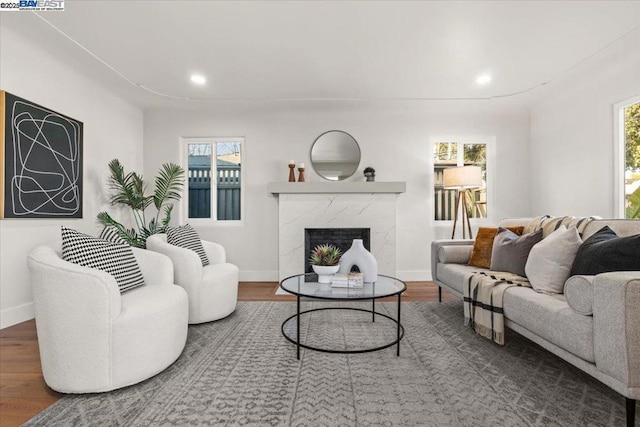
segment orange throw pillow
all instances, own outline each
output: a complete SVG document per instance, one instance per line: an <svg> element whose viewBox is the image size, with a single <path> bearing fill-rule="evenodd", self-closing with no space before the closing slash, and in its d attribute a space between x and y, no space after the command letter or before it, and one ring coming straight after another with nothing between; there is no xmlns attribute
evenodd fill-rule
<svg viewBox="0 0 640 427"><path fill-rule="evenodd" d="M498 230L498 227L479 227L476 238L473 246L471 255L468 264L469 265L490 269L493 242ZM517 227L507 227L507 229L518 235L522 235L524 227L521 226Z"/></svg>

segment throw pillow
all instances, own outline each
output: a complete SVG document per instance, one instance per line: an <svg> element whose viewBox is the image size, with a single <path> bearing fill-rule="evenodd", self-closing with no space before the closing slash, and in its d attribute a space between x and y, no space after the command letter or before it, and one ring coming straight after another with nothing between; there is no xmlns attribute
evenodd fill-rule
<svg viewBox="0 0 640 427"><path fill-rule="evenodd" d="M571 276L565 283L564 291L566 300L569 306L577 313L583 315L588 316L593 314L593 286L594 276L577 275L579 276Z"/></svg>
<svg viewBox="0 0 640 427"><path fill-rule="evenodd" d="M114 227L106 226L102 231L99 236L99 238L108 241L112 243L125 245L130 246L118 233Z"/></svg>
<svg viewBox="0 0 640 427"><path fill-rule="evenodd" d="M196 252L200 258L203 266L209 265L209 261L199 236L195 230L188 224L182 226L172 227L167 227L166 233L167 235L167 241L169 244L191 250Z"/></svg>
<svg viewBox="0 0 640 427"><path fill-rule="evenodd" d="M519 236L511 231L500 227L494 241L492 250L490 270L495 271L500 271L513 273L526 278L525 267L529 253L534 245L542 240L543 231L539 230L535 232Z"/></svg>
<svg viewBox="0 0 640 427"><path fill-rule="evenodd" d="M571 270L571 275L594 275L606 272L621 271L631 271L640 270L640 234L624 237L618 237L617 234L606 225L583 242L578 251Z"/></svg>
<svg viewBox="0 0 640 427"><path fill-rule="evenodd" d="M66 227L62 225L62 259L86 267L93 268L107 272L115 278L121 293L144 285L144 278L130 246L112 243L105 240L87 235Z"/></svg>
<svg viewBox="0 0 640 427"><path fill-rule="evenodd" d="M543 293L558 294L563 293L565 281L569 278L573 263L578 250L582 242L578 233L577 228L573 227L567 229L563 224L541 241L532 247L525 265L525 273L533 289Z"/></svg>
<svg viewBox="0 0 640 427"><path fill-rule="evenodd" d="M468 263L470 265L489 269L491 263L492 250L494 239L499 229L495 227L479 227ZM524 227L506 227L510 230L518 235L522 234Z"/></svg>

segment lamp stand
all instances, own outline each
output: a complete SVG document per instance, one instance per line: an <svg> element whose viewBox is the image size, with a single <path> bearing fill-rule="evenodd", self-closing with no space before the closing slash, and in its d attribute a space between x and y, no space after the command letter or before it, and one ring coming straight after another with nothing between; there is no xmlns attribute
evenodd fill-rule
<svg viewBox="0 0 640 427"><path fill-rule="evenodd" d="M463 239L466 239L465 226L465 221L469 234L469 238L473 240L473 236L467 211L466 196L467 189L459 189L458 192L455 207L455 213L454 222L453 226L451 239L454 239L454 235L455 236L458 217L458 213L461 206L462 214L462 220L461 218L462 227Z"/></svg>

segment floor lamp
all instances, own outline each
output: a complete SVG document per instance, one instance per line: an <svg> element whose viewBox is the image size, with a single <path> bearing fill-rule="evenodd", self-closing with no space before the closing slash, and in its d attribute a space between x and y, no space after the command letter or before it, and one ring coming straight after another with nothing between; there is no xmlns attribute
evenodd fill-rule
<svg viewBox="0 0 640 427"><path fill-rule="evenodd" d="M471 239L473 238L467 209L466 196L467 190L471 188L476 188L481 186L481 168L478 166L463 166L444 169L443 186L446 189L458 189L455 207L455 213L451 239L453 239L455 235L458 217L458 213L461 207L462 212L462 216L461 220L462 224L463 239L466 238L465 229L465 221Z"/></svg>

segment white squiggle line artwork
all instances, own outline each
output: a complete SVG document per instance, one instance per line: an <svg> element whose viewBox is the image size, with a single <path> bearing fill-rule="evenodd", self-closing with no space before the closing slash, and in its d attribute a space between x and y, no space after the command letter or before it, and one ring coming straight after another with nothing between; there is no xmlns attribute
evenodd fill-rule
<svg viewBox="0 0 640 427"><path fill-rule="evenodd" d="M14 175L11 180L11 205L12 213L17 216L73 216L81 211L81 197L80 186L81 174L80 155L81 133L79 124L61 115L33 104L18 101L13 104L11 120L13 137L13 167Z"/></svg>

